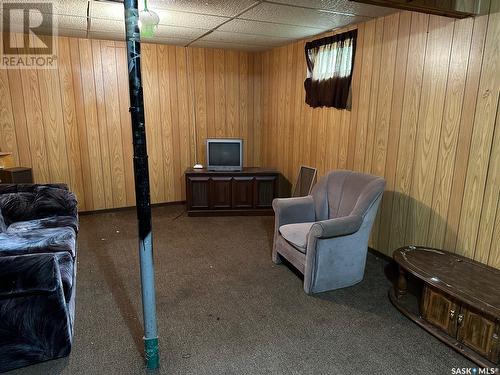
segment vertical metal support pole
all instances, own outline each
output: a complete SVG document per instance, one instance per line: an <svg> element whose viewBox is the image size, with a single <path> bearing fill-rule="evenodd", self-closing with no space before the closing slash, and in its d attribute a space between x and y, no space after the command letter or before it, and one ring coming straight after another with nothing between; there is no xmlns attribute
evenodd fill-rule
<svg viewBox="0 0 500 375"><path fill-rule="evenodd" d="M159 356L156 317L156 310L153 257L150 194L145 122L140 60L141 54L138 5L138 0L124 0L129 81L129 85L133 140L135 188L139 233L139 247L144 328L145 360L148 369L157 369L159 365Z"/></svg>

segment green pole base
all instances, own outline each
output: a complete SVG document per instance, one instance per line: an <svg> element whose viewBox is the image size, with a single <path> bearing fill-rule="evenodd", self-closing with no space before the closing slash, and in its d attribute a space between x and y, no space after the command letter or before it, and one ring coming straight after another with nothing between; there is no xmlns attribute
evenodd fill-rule
<svg viewBox="0 0 500 375"><path fill-rule="evenodd" d="M152 338L150 339L144 338L145 352L145 357L146 365L147 369L154 370L159 368L159 355L158 342L158 338Z"/></svg>

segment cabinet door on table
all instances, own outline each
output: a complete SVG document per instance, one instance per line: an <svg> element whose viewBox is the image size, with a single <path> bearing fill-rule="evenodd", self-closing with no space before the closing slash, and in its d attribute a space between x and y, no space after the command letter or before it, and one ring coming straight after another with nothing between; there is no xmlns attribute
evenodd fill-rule
<svg viewBox="0 0 500 375"><path fill-rule="evenodd" d="M210 190L210 204L212 209L227 209L231 208L232 202L232 186L231 177L211 177Z"/></svg>
<svg viewBox="0 0 500 375"><path fill-rule="evenodd" d="M487 358L494 363L498 363L499 357L499 325L487 318L464 306L463 305L459 320L457 339L466 346Z"/></svg>
<svg viewBox="0 0 500 375"><path fill-rule="evenodd" d="M422 299L421 308L422 317L429 322L447 333L452 337L456 337L457 327L457 321L460 310L460 306L449 296L445 295L429 286L425 286L424 289Z"/></svg>
<svg viewBox="0 0 500 375"><path fill-rule="evenodd" d="M260 208L271 208L273 199L276 197L276 190L277 176L258 176L255 180L255 193L254 191L255 199L255 207Z"/></svg>
<svg viewBox="0 0 500 375"><path fill-rule="evenodd" d="M253 208L253 187L254 177L234 177L232 181L232 204L233 208Z"/></svg>
<svg viewBox="0 0 500 375"><path fill-rule="evenodd" d="M189 207L188 209L209 209L209 177L188 177L187 195L188 195L187 202L188 200Z"/></svg>

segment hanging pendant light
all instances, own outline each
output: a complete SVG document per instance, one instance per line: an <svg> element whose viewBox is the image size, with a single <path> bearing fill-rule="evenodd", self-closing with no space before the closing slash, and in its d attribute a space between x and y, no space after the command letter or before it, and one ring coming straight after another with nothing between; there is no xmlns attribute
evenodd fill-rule
<svg viewBox="0 0 500 375"><path fill-rule="evenodd" d="M139 18L139 22L140 32L142 37L154 37L154 32L158 25L160 21L160 19L157 13L153 11L148 9L147 0L144 0L144 10L140 11Z"/></svg>

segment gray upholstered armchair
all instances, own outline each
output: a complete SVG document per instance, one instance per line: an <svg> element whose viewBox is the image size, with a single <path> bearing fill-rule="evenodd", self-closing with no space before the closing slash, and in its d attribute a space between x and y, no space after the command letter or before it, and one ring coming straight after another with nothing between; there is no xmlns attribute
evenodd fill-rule
<svg viewBox="0 0 500 375"><path fill-rule="evenodd" d="M355 172L339 170L330 173L319 180L308 197L276 199L272 202L275 213L275 231L272 258L276 264L281 263L281 257L285 258L304 275L304 291L309 294L351 286L361 281L364 274L369 236L386 183L383 178Z"/></svg>

